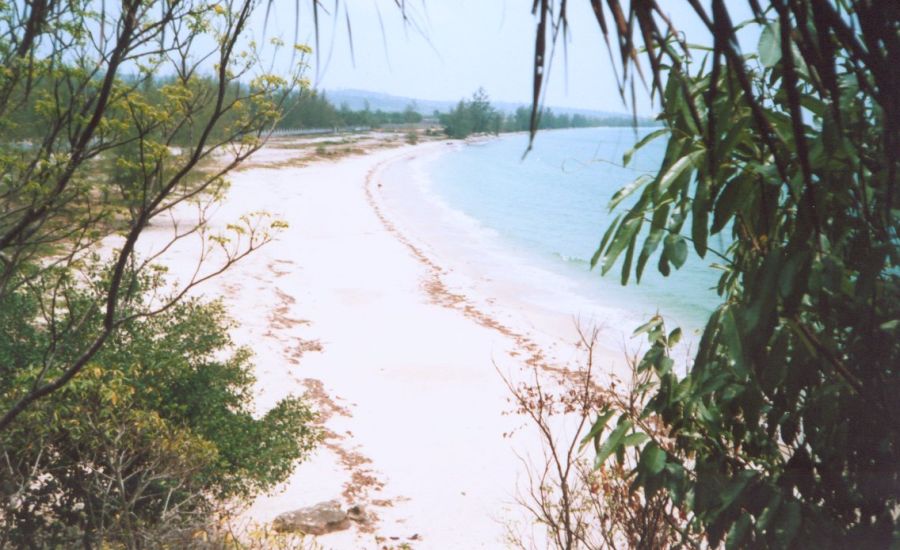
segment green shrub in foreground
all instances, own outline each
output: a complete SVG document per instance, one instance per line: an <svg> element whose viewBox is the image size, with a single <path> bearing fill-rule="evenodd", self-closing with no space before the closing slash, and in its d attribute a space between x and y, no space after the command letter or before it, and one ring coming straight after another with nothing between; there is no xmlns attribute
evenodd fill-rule
<svg viewBox="0 0 900 550"><path fill-rule="evenodd" d="M299 398L286 398L258 419L252 413L252 366L248 349L234 347L228 335L229 323L220 304L187 300L152 318L139 317L124 326L79 377L26 412L0 439L3 465L0 486L4 507L0 513L0 540L18 546L56 546L110 544L134 547L154 543L209 520L211 511L231 497L245 497L274 486L288 476L296 462L306 456L316 441L310 408ZM0 401L8 401L39 369L41 358L35 351L64 354L66 349L47 346L54 329L40 321L41 297L32 290L21 290L0 305L0 324L9 337L0 341L0 355L4 365L20 367L0 377ZM89 291L67 288L74 316L78 316L78 300ZM81 332L90 332L97 319L89 316Z"/></svg>

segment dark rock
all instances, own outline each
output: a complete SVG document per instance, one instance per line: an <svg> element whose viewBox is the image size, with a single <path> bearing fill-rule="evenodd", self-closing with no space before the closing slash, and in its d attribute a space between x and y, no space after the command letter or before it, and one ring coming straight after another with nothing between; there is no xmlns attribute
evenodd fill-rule
<svg viewBox="0 0 900 550"><path fill-rule="evenodd" d="M350 528L350 518L347 513L343 511L338 501L333 500L320 503L308 508L304 508L282 514L275 518L273 522L273 528L279 532L297 532L312 535L321 535Z"/></svg>
<svg viewBox="0 0 900 550"><path fill-rule="evenodd" d="M365 524L370 522L370 516L363 505L355 505L350 507L347 511L347 515L349 519L358 523Z"/></svg>

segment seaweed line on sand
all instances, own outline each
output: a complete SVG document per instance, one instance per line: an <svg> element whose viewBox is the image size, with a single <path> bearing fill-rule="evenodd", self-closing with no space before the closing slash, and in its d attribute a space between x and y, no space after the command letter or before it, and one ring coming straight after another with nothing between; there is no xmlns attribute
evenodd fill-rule
<svg viewBox="0 0 900 550"><path fill-rule="evenodd" d="M559 375L566 376L570 374L567 369L551 365L541 347L528 336L512 329L477 307L463 294L452 292L443 281L442 276L446 271L430 258L395 226L384 213L375 196L372 187L386 164L397 159L389 159L374 166L368 173L365 180L365 192L368 203L387 231L406 247L415 258L428 269L428 274L423 283L423 287L433 303L462 312L466 317L485 327L495 330L501 334L512 339L526 355L524 363L530 367ZM415 157L409 154L404 160L410 160Z"/></svg>

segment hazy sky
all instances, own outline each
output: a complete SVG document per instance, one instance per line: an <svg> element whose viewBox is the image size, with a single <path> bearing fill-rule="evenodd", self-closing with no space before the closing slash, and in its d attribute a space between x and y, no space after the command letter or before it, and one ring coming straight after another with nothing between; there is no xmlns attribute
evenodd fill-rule
<svg viewBox="0 0 900 550"><path fill-rule="evenodd" d="M532 0L406 0L406 9L414 24L405 24L393 0L342 0L335 12L333 0L322 0L329 13L320 13L321 67L311 69L309 75L318 87L328 89L353 88L426 99L455 100L468 96L482 85L493 99L516 102L529 102L531 98L531 71L533 60L536 19L530 12ZM613 111L626 111L615 87L615 81L602 35L587 0L574 0L569 3L570 31L567 60L560 40L553 62L546 103L552 105ZM689 15L689 8L684 0L662 0L679 30L683 30L692 42L709 43L708 34L699 22ZM274 0L267 35L276 33L289 42L294 36L295 0ZM299 39L313 45L314 39L310 2L301 2ZM744 0L730 0L727 4L736 22L750 15ZM645 92L638 100L640 114L650 114L652 110ZM755 50L755 37L749 36L741 39L744 49ZM352 30L354 55L350 51L346 19L348 13Z"/></svg>

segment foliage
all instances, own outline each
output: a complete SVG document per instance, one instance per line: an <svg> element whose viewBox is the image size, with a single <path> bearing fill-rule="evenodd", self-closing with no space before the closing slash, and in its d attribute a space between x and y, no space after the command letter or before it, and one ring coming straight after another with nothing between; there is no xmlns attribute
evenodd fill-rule
<svg viewBox="0 0 900 550"><path fill-rule="evenodd" d="M578 113L570 115L566 113L556 114L549 108L542 108L538 114L538 129L586 128L591 127L632 127L635 123L639 126L657 126L658 123L650 119L632 117L624 115L618 116L614 115L606 116L589 116ZM518 107L516 111L504 118L502 132L522 132L529 131L531 127L531 109L527 107Z"/></svg>
<svg viewBox="0 0 900 550"><path fill-rule="evenodd" d="M409 104L404 110L399 112L371 111L368 107L354 111L344 104L337 108L330 102L324 92L320 93L314 90L300 90L289 95L282 106L283 113L277 127L286 129L307 128L378 127L394 124L413 124L421 122L422 118L414 103Z"/></svg>
<svg viewBox="0 0 900 550"><path fill-rule="evenodd" d="M355 111L351 110L348 105L342 104L338 112L339 121L345 126L356 127L360 126L367 127L378 127L388 125L394 125L415 124L421 122L423 118L422 114L417 111L417 107L413 101L402 111L397 112L391 111L383 111L380 109L373 111L369 108L367 102L364 109Z"/></svg>
<svg viewBox="0 0 900 550"><path fill-rule="evenodd" d="M648 438L642 434L631 434L620 449L621 463L606 465L601 462L598 468L587 444L592 442L597 425L591 421L597 409L606 409L604 416L608 421L616 412L633 413L644 404L641 389L649 375L636 373L636 361L632 361L633 375L626 385L614 378L610 388L598 386L594 377L594 355L598 332L587 335L579 331L584 358L575 369L567 370L548 382L547 373L535 366L533 382L516 384L503 377L516 405L516 413L527 419L526 428L535 429L542 446L542 455L522 458L527 485L516 501L545 532L546 541L525 539L521 529L509 526L510 543L522 548L547 547L566 549L667 548L681 542L696 545L703 541L696 532L683 542L678 527L685 516L665 493L659 492L647 498L631 490L629 467L636 465L641 458L636 448ZM640 422L647 431L655 433L654 424Z"/></svg>
<svg viewBox="0 0 900 550"><path fill-rule="evenodd" d="M227 185L225 175L258 148L279 116L281 102L299 82L297 73L289 79L259 71L259 47L241 40L254 5L250 0L212 6L202 2L155 3L128 0L110 11L95 12L92 1L47 1L23 4L0 3L0 126L3 136L0 140L0 303L7 305L23 287L40 283L47 306L40 311L41 322L58 328L32 356L34 363L18 364L16 369L37 368L34 383L18 387L18 399L9 399L0 419L0 432L30 405L64 386L95 358L111 335L129 320L121 312L133 296L125 283L126 272L149 269L154 257L139 262L134 255L138 237L151 222L187 201L214 200ZM95 332L72 337L80 323L59 324L73 313L70 303L55 301L85 255L112 232L122 238L105 289L84 310L103 317ZM201 270L172 300L177 301L194 285L218 273L269 240L269 232L277 227L260 218L234 226L230 236L207 234L204 207L196 225L176 228L172 241L196 234L221 251L223 260L216 269ZM217 154L215 169L199 169ZM205 59L214 64L211 72L205 71ZM67 354L57 352L65 341Z"/></svg>
<svg viewBox="0 0 900 550"><path fill-rule="evenodd" d="M491 105L488 96L481 88L472 95L472 100L462 100L450 112L437 114L447 136L451 138L462 139L474 133L492 133L529 131L531 127L531 110L526 107L519 107L514 112L507 114L499 111ZM657 124L652 121L624 116L588 116L578 113L571 115L565 113L556 115L549 107L538 111L537 128L544 129L581 128L604 126L629 126L636 123L642 126Z"/></svg>
<svg viewBox="0 0 900 550"><path fill-rule="evenodd" d="M652 374L646 407L637 414L623 414L605 431L605 414L594 429L599 445L598 462L612 461L627 439L640 432L649 437L631 474L648 499L662 490L691 513L684 533L701 528L712 545L768 547L884 547L900 544L897 513L900 495L900 373L900 279L898 245L900 213L896 191L900 129L895 58L900 49L898 4L890 2L774 1L766 12L750 2L761 35L758 55L741 55L725 2L716 0L711 16L697 3L690 4L715 37L713 49L694 49L681 42L655 2L631 3L629 16L642 35L655 89L660 95L664 128L644 139L669 138L659 171L621 190L611 202L614 208L637 196L607 231L593 261L607 273L622 257L622 284L633 273L638 279L653 256L664 276L681 266L690 252L719 257L721 304L709 318L688 374L680 377L673 369L672 348L681 337L656 317L637 332L647 336L651 346L639 363L640 372ZM611 1L623 66L636 75L638 54L619 2ZM708 236L730 234L732 245L720 252L708 248ZM637 419L658 421L666 428L661 435L639 430ZM607 32L602 6L595 2L598 23Z"/></svg>
<svg viewBox="0 0 900 550"><path fill-rule="evenodd" d="M25 412L0 437L3 466L4 507L0 513L0 539L14 545L61 546L117 542L132 547L144 546L158 537L203 519L219 502L265 490L287 477L296 462L309 452L317 437L311 430L312 415L304 402L287 397L257 420L251 408L253 380L249 350L233 347L227 332L230 326L219 304L185 300L156 316L134 318L118 330L79 377ZM14 299L0 304L0 322L13 338L0 340L0 357L5 365L28 360L51 337L52 327L32 322L43 300L36 287L16 291ZM35 381L36 370L25 368L0 378L0 403L7 408L18 387ZM131 309L139 310L143 299L161 286L159 277L130 281L140 288ZM64 289L67 301L90 304L93 297L82 286L72 285ZM88 316L82 334L97 333L101 319L97 316ZM69 353L64 346L57 353Z"/></svg>
<svg viewBox="0 0 900 550"><path fill-rule="evenodd" d="M334 106L329 102L325 94L321 94L313 90L301 90L295 92L288 97L283 107L284 112L278 124L279 128L297 128L301 127L314 128L329 128L345 125Z"/></svg>
<svg viewBox="0 0 900 550"><path fill-rule="evenodd" d="M259 418L251 408L249 351L231 348L221 307L185 299L189 292L269 241L284 224L261 213L245 216L217 234L208 227L207 210L227 187L226 174L260 147L280 115L282 102L299 85L306 47L295 48L301 61L287 78L260 70L261 49L243 36L256 2L150 2L127 0L110 7L86 0L0 3L0 398L0 545L41 547L161 545L167 533L204 522L219 503L263 490L285 478L314 442L309 411L302 401L290 397ZM197 270L180 287L166 287L155 261L179 240L198 238ZM139 257L136 244L146 228L163 217L171 217L170 232L152 255ZM172 210L194 206L198 216L194 223L181 223ZM103 264L92 254L102 249Z"/></svg>
<svg viewBox="0 0 900 550"><path fill-rule="evenodd" d="M473 133L498 133L502 122L502 116L490 103L487 95L483 88L479 88L473 95L470 101L460 100L456 107L447 113L440 116L440 120L448 136L452 138L464 138Z"/></svg>

